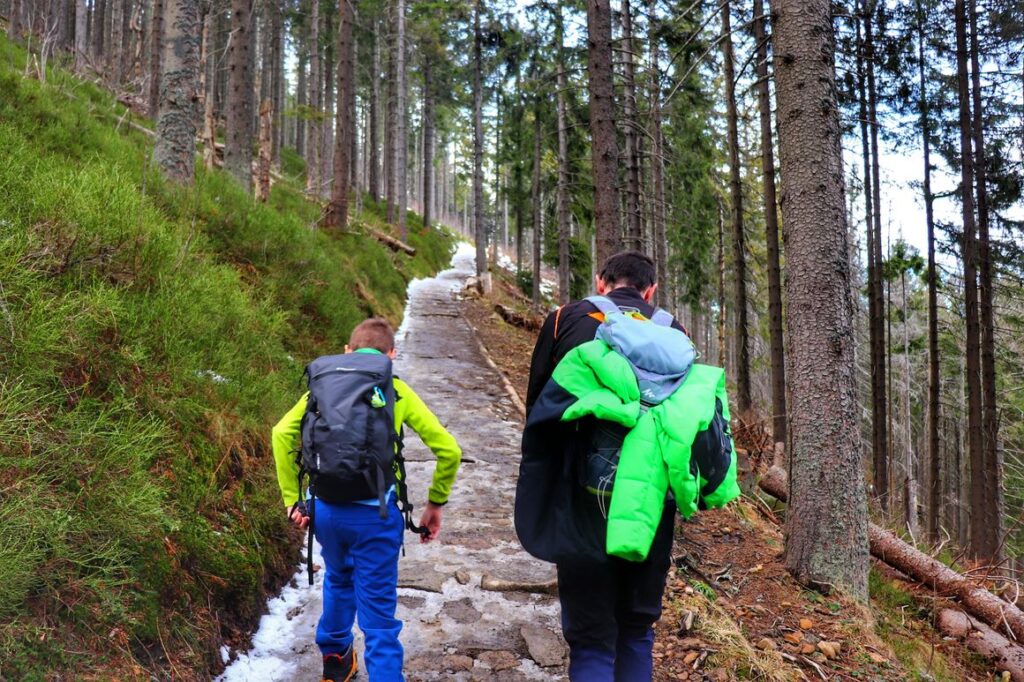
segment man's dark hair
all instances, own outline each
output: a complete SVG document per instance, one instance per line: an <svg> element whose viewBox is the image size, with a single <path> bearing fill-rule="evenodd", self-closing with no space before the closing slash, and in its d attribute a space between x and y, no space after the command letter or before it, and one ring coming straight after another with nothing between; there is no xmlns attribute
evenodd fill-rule
<svg viewBox="0 0 1024 682"><path fill-rule="evenodd" d="M656 283L656 270L654 262L650 257L640 251L624 251L613 255L605 261L598 276L607 284L613 286L629 286L642 292Z"/></svg>
<svg viewBox="0 0 1024 682"><path fill-rule="evenodd" d="M394 349L394 331L386 319L375 317L366 320L356 326L351 335L348 345L352 351L367 348L372 348L386 354Z"/></svg>

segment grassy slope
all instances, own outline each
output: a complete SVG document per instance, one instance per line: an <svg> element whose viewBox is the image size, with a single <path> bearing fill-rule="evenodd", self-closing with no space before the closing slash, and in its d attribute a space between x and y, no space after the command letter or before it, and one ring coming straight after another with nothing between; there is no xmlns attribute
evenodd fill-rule
<svg viewBox="0 0 1024 682"><path fill-rule="evenodd" d="M399 322L408 278L433 272L447 262L452 240L434 231L422 235L416 216L409 219L416 258L398 257L361 233L329 236L309 228L318 210L285 184L275 187L269 207L253 203L221 172L199 172L195 190L167 186L148 166L149 138L117 123L124 111L107 93L55 70L44 85L19 75L24 53L0 40L0 407L0 679L44 679L56 671L92 671L86 679L141 678L173 672L176 679L204 679L218 664L217 647L259 616L267 589L278 585L296 559L294 542L283 520L268 445L269 425L296 399L304 359L339 347L355 323L372 312ZM376 206L368 206L361 219L385 227Z"/></svg>

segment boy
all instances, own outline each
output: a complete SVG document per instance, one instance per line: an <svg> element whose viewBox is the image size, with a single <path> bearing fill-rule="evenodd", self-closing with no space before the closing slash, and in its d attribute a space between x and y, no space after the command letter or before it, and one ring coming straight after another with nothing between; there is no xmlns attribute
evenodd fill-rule
<svg viewBox="0 0 1024 682"><path fill-rule="evenodd" d="M316 497L310 500L315 536L321 545L325 568L323 610L315 638L323 656L324 682L346 682L355 676L358 666L353 646L352 628L357 614L366 642L364 660L371 682L402 681L403 650L398 638L403 624L396 619L398 564L405 523L397 505L395 485L383 495L388 508L382 508L377 497L346 502L324 501L318 488ZM394 377L394 430L400 432L404 424L413 429L438 458L420 525L425 529L420 542L437 539L442 522L442 507L446 503L461 460L461 449L435 416L405 382ZM305 529L311 517L299 502L298 466L295 456L301 441L301 423L307 408L307 392L272 430L272 445L283 501L293 523ZM394 332L386 320L372 317L354 328L345 353L382 354L395 359Z"/></svg>

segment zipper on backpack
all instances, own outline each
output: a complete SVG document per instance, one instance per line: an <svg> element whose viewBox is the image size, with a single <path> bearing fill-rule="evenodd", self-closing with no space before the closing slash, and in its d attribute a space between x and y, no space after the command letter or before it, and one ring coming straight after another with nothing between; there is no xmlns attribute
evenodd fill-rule
<svg viewBox="0 0 1024 682"><path fill-rule="evenodd" d="M313 381L325 375L335 373L360 373L368 375L379 380L383 378L383 374L369 370L350 368L343 368L338 367L326 370L310 377L309 381Z"/></svg>

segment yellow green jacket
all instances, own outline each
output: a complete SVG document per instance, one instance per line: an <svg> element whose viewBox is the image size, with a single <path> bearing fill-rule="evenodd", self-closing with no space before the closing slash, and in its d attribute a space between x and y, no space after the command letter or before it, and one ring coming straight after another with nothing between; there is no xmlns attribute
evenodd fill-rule
<svg viewBox="0 0 1024 682"><path fill-rule="evenodd" d="M461 459L461 450L456 441L408 384L395 376L393 383L396 395L395 412L395 430L399 433L404 425L410 427L432 451L437 460L428 496L430 502L440 505L447 502ZM307 403L308 392L291 408L272 429L272 445L278 480L284 504L290 508L299 498L297 452L300 446L300 427Z"/></svg>

